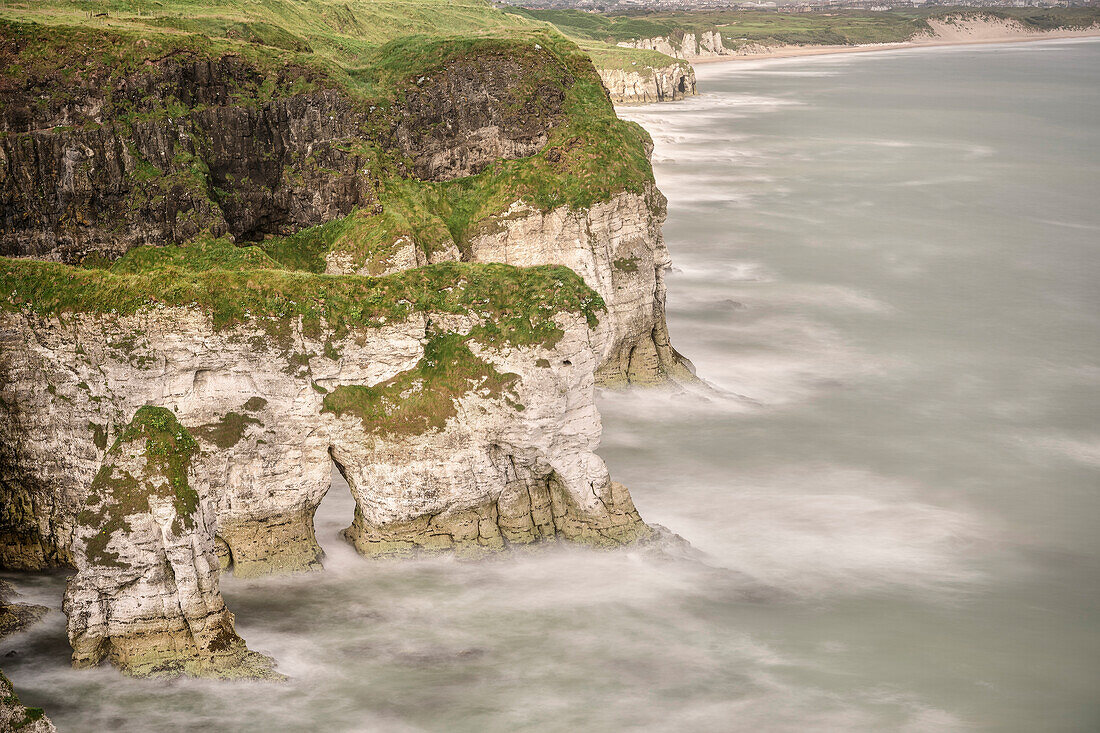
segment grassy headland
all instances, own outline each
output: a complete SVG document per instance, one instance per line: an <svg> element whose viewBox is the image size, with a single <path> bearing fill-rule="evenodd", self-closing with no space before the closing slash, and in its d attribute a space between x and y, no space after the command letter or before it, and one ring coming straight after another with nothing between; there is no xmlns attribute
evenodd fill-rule
<svg viewBox="0 0 1100 733"><path fill-rule="evenodd" d="M360 111L360 133L344 146L370 162L370 174L381 205L373 211L361 211L339 223L264 246L283 265L317 272L324 268L321 258L332 248L346 248L364 258L406 235L427 253L450 240L460 249L479 224L520 198L545 210L564 205L585 207L624 191L643 192L653 179L644 150L649 137L639 126L617 119L587 54L547 24L499 11L480 1L404 0L399 2L259 0L228 0L214 4L189 0L36 0L0 6L0 85L5 89L25 88L42 92L38 104L62 108L80 84L108 87L175 53L195 58L242 60L256 74L231 90L232 103L255 106L304 92L333 88L352 99ZM490 55L504 56L523 65L532 83L558 82L564 97L562 119L552 126L546 146L532 157L494 162L476 175L448 181L428 181L409 174L408 158L383 143L388 127L420 81L452 64ZM202 111L181 101L132 100L108 94L107 104L116 125L175 118ZM149 196L166 194L168 175L151 163L137 171ZM213 188L200 160L185 169L189 192L197 196ZM515 104L523 104L525 88L514 89Z"/></svg>
<svg viewBox="0 0 1100 733"><path fill-rule="evenodd" d="M585 207L624 191L644 192L653 180L645 150L648 137L639 126L617 119L588 56L548 24L496 11L487 2L438 0L362 1L227 0L218 4L188 0L36 0L0 6L0 68L3 88L40 90L43 104L63 107L83 86L94 85L107 89L103 124L129 125L202 113L204 107L173 98L133 97L114 91L166 56L242 60L252 72L228 90L233 104L258 106L306 92L332 89L352 99L361 121L357 134L345 144L367 160L380 205L288 236L271 236L251 247L204 235L191 242L133 249L115 263L90 258L83 267L0 257L0 307L54 314L75 311L130 313L151 306L195 306L212 314L217 328L250 319L303 319L307 329L318 331L322 323L338 331L370 326L417 311L476 312L484 317L478 340L522 344L553 342L560 333L549 317L560 309L581 312L594 324L603 302L570 270L552 266L523 269L493 264L443 263L379 278L323 275L326 254L335 249L353 254L368 266L399 238L410 237L426 254L452 242L461 250L476 228L520 199L547 210L562 205ZM409 173L408 159L385 142L388 126L423 79L458 61L501 54L527 67L532 78L552 77L564 96L562 111L541 151L530 157L492 162L476 175L447 180L425 180ZM144 190L154 190L163 172L151 162L139 169ZM205 171L195 164L193 191L214 191ZM87 119L77 123L93 130L101 124ZM514 90L519 104L526 90Z"/></svg>

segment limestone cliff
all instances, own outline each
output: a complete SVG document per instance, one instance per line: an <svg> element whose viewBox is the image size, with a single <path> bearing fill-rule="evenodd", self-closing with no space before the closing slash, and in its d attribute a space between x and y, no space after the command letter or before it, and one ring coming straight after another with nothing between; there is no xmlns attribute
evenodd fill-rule
<svg viewBox="0 0 1100 733"><path fill-rule="evenodd" d="M167 408L142 406L119 434L96 475L76 521L74 551L78 572L68 582L64 604L75 667L91 667L106 659L126 673L137 676L187 674L192 676L272 678L272 660L248 650L235 631L233 615L227 610L218 589L218 561L215 554L214 517L209 505L207 474L196 473L193 463L200 447Z"/></svg>
<svg viewBox="0 0 1100 733"><path fill-rule="evenodd" d="M689 65L677 63L658 68L644 67L640 69L600 69L601 79L613 102L617 104L641 104L658 102L677 101L696 94L696 83L694 71Z"/></svg>
<svg viewBox="0 0 1100 733"><path fill-rule="evenodd" d="M489 220L471 240L470 247L473 259L525 266L546 262L564 265L578 273L602 297L607 307L607 317L601 321L596 343L599 365L597 380L604 385L657 383L670 380L689 382L695 380L690 364L670 346L664 314L665 298L664 271L671 262L660 231L666 215L665 199L654 186L645 195L623 194L583 211L564 207L546 213L518 201L506 212Z"/></svg>
<svg viewBox="0 0 1100 733"><path fill-rule="evenodd" d="M613 317L606 344L597 347L604 384L690 379L690 372L666 344L662 272L669 260L660 236L664 199L656 192L638 133L625 140L613 129L587 130L590 120L569 119L567 108L607 104L592 63L575 49L556 51L544 37L533 43L484 42L476 51L444 48L373 103L359 99L314 65L261 54L247 56L201 45L176 49L179 39L139 40L137 59L124 54L117 68L105 65L95 51L108 55L134 39L83 31L70 31L71 48L47 50L70 55L75 74L41 62L42 50L32 28L0 22L0 51L19 71L5 82L8 93L0 110L0 254L68 262L113 259L138 246L185 242L204 232L241 242L277 239L340 218L348 233L323 254L321 269L329 273L382 275L443 261L586 264L577 271L607 301ZM668 98L695 92L690 66L654 73L652 96ZM503 238L532 237L518 261ZM500 163L528 158L522 175ZM521 210L533 219L529 225L509 224ZM408 50L397 47L382 54L389 62ZM26 502L8 508L16 525ZM614 139L614 152L590 150ZM563 200L562 190L573 190L576 201ZM598 175L584 169L604 160ZM552 231L561 222L569 232Z"/></svg>
<svg viewBox="0 0 1100 733"><path fill-rule="evenodd" d="M674 57L687 60L736 54L735 49L725 47L720 31L713 30L697 33L686 32L673 35L623 41L616 44L622 47L652 50Z"/></svg>
<svg viewBox="0 0 1100 733"><path fill-rule="evenodd" d="M551 537L598 543L626 541L647 534L624 489L614 487L595 451L601 426L594 404L594 376L599 360L599 298L564 267L530 272L505 266L442 264L374 280L356 277L301 280L299 295L268 294L276 275L213 273L180 300L213 298L236 277L250 280L256 304L319 299L327 316L273 318L257 313L225 325L200 307L134 302L132 313L80 312L51 313L35 291L50 274L68 278L69 287L89 294L130 285L133 281L87 272L75 283L60 264L26 263L10 269L2 287L21 307L0 312L0 442L6 445L0 487L26 511L2 534L3 565L29 567L69 562L79 514L111 441L140 405L169 407L204 448L193 460L195 472L209 480L221 554L241 575L314 567L321 560L312 525L312 514L327 490L333 461L348 478L358 509L349 537L362 551L383 554L419 547L475 551ZM345 304L354 327L333 312L335 295L358 294ZM424 311L413 304L426 298L433 305Z"/></svg>

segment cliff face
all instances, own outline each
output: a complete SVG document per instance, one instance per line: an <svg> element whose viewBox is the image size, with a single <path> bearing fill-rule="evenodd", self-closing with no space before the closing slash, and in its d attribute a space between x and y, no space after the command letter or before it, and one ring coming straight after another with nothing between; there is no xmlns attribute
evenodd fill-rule
<svg viewBox="0 0 1100 733"><path fill-rule="evenodd" d="M698 34L692 33L683 33L680 37L672 36L661 36L620 42L616 45L623 47L653 50L676 58L691 59L735 54L736 50L725 47L719 31L705 31Z"/></svg>
<svg viewBox="0 0 1100 733"><path fill-rule="evenodd" d="M609 312L597 331L598 382L609 386L629 383L652 384L668 380L693 382L692 366L670 346L664 314L665 298L664 271L671 262L660 231L666 213L664 196L653 186L646 195L623 194L583 211L563 207L545 213L518 201L503 215L492 218L471 241L472 256L479 261L492 261L524 266L545 262L564 265L576 272L603 298Z"/></svg>
<svg viewBox="0 0 1100 733"><path fill-rule="evenodd" d="M234 677L271 677L272 660L249 651L234 630L234 621L218 590L218 562L215 554L214 517L210 510L205 476L194 472L192 463L200 447L166 408L142 407L120 433L93 481L76 523L75 559L79 572L69 580L64 605L75 667L96 666L105 658L127 673L138 676L188 674L195 676Z"/></svg>
<svg viewBox="0 0 1100 733"><path fill-rule="evenodd" d="M646 68L639 71L620 69L600 69L601 79L613 102L617 104L641 104L658 102L677 101L696 94L696 83L694 70L681 64L674 64L660 68Z"/></svg>
<svg viewBox="0 0 1100 733"><path fill-rule="evenodd" d="M92 72L47 94L38 94L53 80L31 76L10 91L0 113L0 254L71 262L94 253L113 258L138 245L185 241L204 230L248 240L316 225L350 212L353 207L376 204L363 159L348 149L361 123L348 99L330 90L270 99L297 84L309 83L308 70L287 66L274 80L237 58L195 59L180 53L156 61L140 71L120 77ZM38 103L40 95L51 100L45 105Z"/></svg>
<svg viewBox="0 0 1100 733"><path fill-rule="evenodd" d="M539 48L533 50L537 58L523 63L507 53L482 53L451 60L434 72L417 77L393 123L393 134L398 147L412 159L414 172L424 179L445 180L475 174L497 159L521 158L536 153L547 143L549 129L562 114L566 87L573 81L567 68L551 69L560 63L545 49Z"/></svg>
<svg viewBox="0 0 1100 733"><path fill-rule="evenodd" d="M317 331L293 322L276 327L263 320L218 330L208 315L188 308L152 308L130 316L90 313L46 318L27 311L0 314L0 422L7 451L2 489L29 506L20 525L3 537L4 566L36 567L70 560L77 519L94 476L126 416L148 403L170 408L204 449L193 460L196 473L209 478L222 558L243 575L315 567L322 556L313 534L312 515L328 488L333 461L343 471L356 498L356 523L348 535L360 549L377 555L412 548L495 549L548 536L600 543L632 539L646 533L624 490L612 488L605 466L594 453L601 425L594 404L594 376L599 358L586 315L549 311L561 336L514 347L479 334L493 324L476 310L458 314L425 314L347 333L330 327Z"/></svg>
<svg viewBox="0 0 1100 733"><path fill-rule="evenodd" d="M545 264L564 265L580 275L602 298L608 310L594 336L594 348L598 357L597 382L603 386L695 381L693 366L670 346L664 317L665 299L664 271L671 261L660 230L666 215L665 198L653 185L643 194L623 193L586 208L563 206L546 212L519 199L503 213L486 218L471 235L463 253L450 239L427 257L411 238L400 239L383 272L390 273L434 263L462 258L473 262L510 264L523 267ZM328 257L327 273L368 274L368 268L335 252Z"/></svg>
<svg viewBox="0 0 1100 733"><path fill-rule="evenodd" d="M65 603L75 665L109 660L130 673L265 676L271 661L247 651L217 590L217 565L243 576L320 567L313 517L336 466L350 485L356 507L344 535L363 555L445 551L467 556L552 539L613 546L651 536L623 486L612 482L599 456L594 384L692 379L687 363L668 344L664 318L664 200L652 185L644 132L616 118L587 56L545 30L517 39L397 39L351 71L259 49L225 49L191 37L137 38L75 30L51 47L27 29L0 23L0 51L8 62L0 114L0 252L20 259L0 258L0 567L28 569L76 565Z"/></svg>
<svg viewBox="0 0 1100 733"><path fill-rule="evenodd" d="M631 375L622 351L637 348L650 353L654 322L663 322L662 270L669 262L660 235L664 201L654 190L588 206L538 207L494 191L502 213L484 212L464 242L436 215L381 196L382 150L395 157L390 167L429 181L448 181L483 171L488 165L542 153L553 170L578 152L578 138L547 148L551 133L564 124L567 91L578 83L576 69L540 43L456 53L399 83L385 105L352 100L319 71L293 63L256 60L201 50L167 51L117 73L86 60L88 70L62 77L27 62L21 29L0 25L0 40L7 33L6 54L31 69L7 81L11 93L0 108L0 254L73 262L91 256L114 258L139 245L184 242L203 232L244 242L293 233L358 211L391 223L393 230L370 235L373 258L336 249L326 254L326 273L380 275L445 261L515 262L497 237L488 244L479 233L523 209L540 221L527 227L504 226L505 237L538 237L539 244L525 249L522 265L589 261L579 272L610 304L617 324L609 347L597 349L615 361L601 369L601 381L620 382L689 377L687 369L665 369ZM672 98L695 91L690 66L657 71L642 97ZM415 218L433 219L430 246L408 223ZM95 48L103 39L82 33L71 41ZM640 308L629 318L618 304L625 297ZM622 240L646 239L621 256ZM547 229L568 219L568 236ZM596 226L578 228L577 222L589 218ZM453 211L454 203L444 200L437 208ZM577 239L591 254L579 256ZM606 221L620 215L622 225Z"/></svg>

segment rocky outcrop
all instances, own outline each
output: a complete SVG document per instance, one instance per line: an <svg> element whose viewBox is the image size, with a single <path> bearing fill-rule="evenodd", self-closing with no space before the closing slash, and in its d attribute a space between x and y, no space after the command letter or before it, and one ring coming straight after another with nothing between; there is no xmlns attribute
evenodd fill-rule
<svg viewBox="0 0 1100 733"><path fill-rule="evenodd" d="M235 631L233 615L227 610L218 588L219 565L215 554L214 517L209 505L207 476L193 470L200 447L170 411L162 407L142 407L120 432L92 483L76 520L74 550L78 573L69 580L64 603L74 667L92 667L106 659L125 673L136 676L188 674L192 676L274 678L272 659L248 650Z"/></svg>
<svg viewBox="0 0 1100 733"><path fill-rule="evenodd" d="M644 193L623 193L585 208L562 206L547 211L516 200L508 209L481 222L461 251L451 239L436 247L429 257L412 237L403 236L394 241L383 264L366 265L335 250L328 255L326 271L332 274L384 274L460 258L478 263L504 263L523 267L544 264L564 265L580 275L607 305L607 312L593 336L593 346L599 358L597 381L601 386L696 382L691 364L670 346L664 314L666 291L663 276L671 261L660 230L667 212L663 195L651 184Z"/></svg>
<svg viewBox="0 0 1100 733"><path fill-rule="evenodd" d="M416 78L395 118L393 133L398 148L412 160L415 173L424 179L445 180L477 173L492 161L529 156L541 150L547 142L550 129L561 115L566 89L573 81L570 71L549 51L536 44L534 48L525 50L526 58L518 57L514 48L506 52L480 51L449 60L436 70L427 72Z"/></svg>
<svg viewBox="0 0 1100 733"><path fill-rule="evenodd" d="M12 586L5 581L0 580L0 638L4 637L22 630L41 619L50 609L40 605L19 603L14 600L17 594Z"/></svg>
<svg viewBox="0 0 1100 733"><path fill-rule="evenodd" d="M617 104L641 104L657 102L677 101L696 94L696 83L694 71L690 66L678 63L664 67L656 68L645 67L639 70L629 69L599 69L600 77L613 102Z"/></svg>
<svg viewBox="0 0 1100 733"><path fill-rule="evenodd" d="M508 211L489 220L481 232L470 240L471 257L477 261L500 262L522 266L545 262L564 265L580 275L603 299L609 311L599 326L597 345L599 360L598 381L604 386L694 381L693 367L670 346L664 312L666 293L664 272L671 262L660 230L666 215L665 199L654 186L644 195L624 193L584 210L562 207L546 213L517 201Z"/></svg>
<svg viewBox="0 0 1100 733"><path fill-rule="evenodd" d="M686 60L736 54L735 49L725 47L720 32L713 30L697 33L685 33L668 36L638 39L620 42L616 45L623 47L653 50L675 58L688 59Z"/></svg>
<svg viewBox="0 0 1100 733"><path fill-rule="evenodd" d="M11 682L4 674L0 671L0 731L6 732L33 733L56 733L56 729L52 723L41 708L26 707L21 702Z"/></svg>
<svg viewBox="0 0 1100 733"><path fill-rule="evenodd" d="M275 79L234 56L206 60L179 53L153 62L143 71L116 78L92 75L41 95L44 80L35 78L10 91L0 113L0 254L73 262L92 254L115 257L136 246L188 240L204 230L249 241L313 226L376 203L363 158L350 150L350 142L360 136L361 115L347 98L329 90L265 99L272 84L277 92L309 81L309 71L293 67L283 68Z"/></svg>
<svg viewBox="0 0 1100 733"><path fill-rule="evenodd" d="M28 708L22 704L11 683L4 674L0 671L0 731L26 731L30 733L55 733L55 729L41 708ZM50 610L43 606L18 603L15 599L17 594L12 586L5 581L0 580L0 639L23 630L42 618Z"/></svg>
<svg viewBox="0 0 1100 733"><path fill-rule="evenodd" d="M493 160L523 158L540 151L563 112L564 92L575 81L565 62L536 43L522 51L486 48L452 58L407 81L387 107L353 100L317 70L271 60L271 69L231 53L211 57L189 49L172 50L126 73L96 66L93 55L75 62L76 73L31 71L4 81L0 121L0 255L77 262L92 254L114 258L138 245L188 241L203 231L247 241L288 234L341 217L355 209L380 210L369 148L381 144L406 160L412 173L424 179L445 180L477 173ZM24 28L0 24L0 59L19 69L28 43ZM110 36L79 33L71 44L93 48L110 41Z"/></svg>
<svg viewBox="0 0 1100 733"><path fill-rule="evenodd" d="M557 267L548 281L475 282L487 270L452 264L443 279L448 297L459 297L464 287L509 299L532 312L521 319L472 309L467 315L421 313L364 328L308 327L300 320L256 320L217 328L210 314L191 308L148 308L134 314L72 313L61 319L27 310L0 312L0 439L9 447L1 489L24 496L32 507L17 541L6 540L0 562L31 567L66 560L80 525L76 521L111 441L136 409L147 403L171 409L204 450L192 460L195 473L209 481L221 555L241 575L317 567L322 556L313 532L312 515L329 487L333 461L343 471L356 498L357 520L349 536L361 550L382 554L410 548L494 549L545 537L601 543L627 540L647 533L623 489L613 487L603 462L595 455L601 425L594 404L594 376L604 342L591 332L587 315L547 305L563 292L589 292L572 273ZM504 324L553 319L556 336L512 345L495 335ZM31 556L28 537L54 553ZM360 278L325 281L344 292ZM422 269L408 275L414 279L430 276ZM470 533L469 518L477 516L476 533Z"/></svg>

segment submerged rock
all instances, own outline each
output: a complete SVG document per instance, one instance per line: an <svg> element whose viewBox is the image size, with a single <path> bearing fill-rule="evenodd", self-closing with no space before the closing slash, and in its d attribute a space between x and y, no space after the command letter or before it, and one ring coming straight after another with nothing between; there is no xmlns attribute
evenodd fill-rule
<svg viewBox="0 0 1100 733"><path fill-rule="evenodd" d="M11 682L4 674L0 671L0 732L17 731L21 733L56 733L56 729L52 723L41 708L27 707L22 704Z"/></svg>
<svg viewBox="0 0 1100 733"><path fill-rule="evenodd" d="M16 633L37 622L48 613L49 609L42 605L15 603L13 599L17 594L10 584L0 579L0 638Z"/></svg>
<svg viewBox="0 0 1100 733"><path fill-rule="evenodd" d="M137 676L185 674L206 677L275 677L272 659L248 650L235 631L233 615L227 610L218 588L218 564L214 549L213 516L200 494L206 492L192 466L200 447L169 409L142 406L108 452L103 465L93 481L83 510L77 518L74 554L79 572L68 583L64 602L74 667L91 667L106 659L125 673Z"/></svg>

